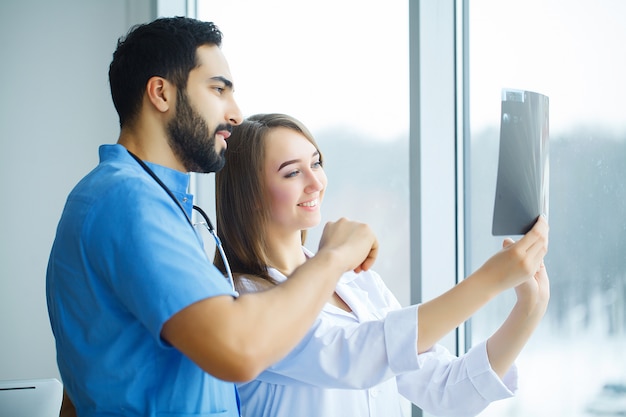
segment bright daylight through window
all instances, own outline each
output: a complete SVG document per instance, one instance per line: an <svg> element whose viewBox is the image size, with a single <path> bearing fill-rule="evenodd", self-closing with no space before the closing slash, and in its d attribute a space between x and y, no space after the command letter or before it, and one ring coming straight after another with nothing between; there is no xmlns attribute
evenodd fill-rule
<svg viewBox="0 0 626 417"><path fill-rule="evenodd" d="M474 270L500 248L502 237L491 236L498 157L501 93L503 87L532 91L549 96L549 191L550 250L546 261L553 291L547 315L518 360L520 389L516 398L491 404L481 416L583 417L626 414L626 179L626 120L624 113L626 54L621 53L626 37L622 16L626 16L626 1L606 0L594 3L560 0L513 2L487 0L455 3L468 6L469 110L470 134L466 139L465 182L465 274ZM381 253L375 268L404 305L409 304L409 236L408 155L409 109L408 2L321 1L304 3L287 0L251 1L240 0L225 2L198 2L198 18L214 20L225 33L223 48L235 77L237 98L245 116L260 112L285 112L302 120L312 131L324 154L329 186L321 213L327 221L344 215L371 223L381 241ZM515 294L511 291L488 305L472 321L467 334L472 342L488 337L510 310ZM306 245L315 250L320 230L313 230ZM381 28L376 37L371 37L371 27ZM307 16L297 20L286 16Z"/></svg>
<svg viewBox="0 0 626 417"><path fill-rule="evenodd" d="M466 245L469 250L469 269L476 268L501 244L502 239L490 236L497 165L500 121L500 93L502 88L516 88L534 91L549 96L550 222L550 247L546 262L551 282L551 302L544 321L518 360L520 371L520 390L517 398L491 405L481 416L518 416L551 417L615 416L626 414L626 211L626 121L623 102L626 91L623 75L626 71L626 56L622 52L626 34L622 17L626 15L626 3L617 0L596 2L540 0L513 3L496 0L469 3L470 120L469 167ZM499 300L472 320L472 339L481 340L490 333L510 307L509 300Z"/></svg>
<svg viewBox="0 0 626 417"><path fill-rule="evenodd" d="M409 130L408 93L408 24L406 20L408 5L405 0L394 0L379 4L363 3L357 0L337 2L329 0L305 3L282 0L255 2L240 0L225 2L198 2L198 18L215 21L224 33L223 50L229 61L236 86L236 97L244 115L274 112L286 113L299 119L311 130L324 155L324 165L329 181L322 208L323 222L337 219L342 216L369 223L377 234L381 249L375 268L403 305L409 304L409 285L408 138ZM315 251L322 230L320 226L310 231L305 245ZM305 20L287 16L307 16Z"/></svg>
<svg viewBox="0 0 626 417"><path fill-rule="evenodd" d="M305 246L316 251L324 222L344 217L366 222L373 228L381 245L375 268L402 305L410 304L409 225L409 112L408 1L394 0L382 2L364 2L357 0L298 2L290 0L274 0L256 1L234 0L219 2L198 1L197 18L215 21L224 34L223 51L229 61L235 84L237 100L245 116L273 112L286 113L299 119L310 129L323 154L325 171L329 180L321 210L323 224L309 231ZM199 197L208 187L199 184ZM410 415L410 405L407 400L404 406Z"/></svg>

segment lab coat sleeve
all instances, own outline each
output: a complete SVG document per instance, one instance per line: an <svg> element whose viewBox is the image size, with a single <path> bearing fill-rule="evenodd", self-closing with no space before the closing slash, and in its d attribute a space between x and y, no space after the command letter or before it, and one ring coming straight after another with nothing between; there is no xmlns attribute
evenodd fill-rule
<svg viewBox="0 0 626 417"><path fill-rule="evenodd" d="M454 356L444 347L437 345L430 350L419 355L420 370L406 373L397 378L398 389L401 394L426 412L439 416L458 416L466 417L475 416L487 407L491 402L513 396L517 388L517 369L515 364L501 380L492 369L489 363L486 347L486 342L482 342L469 350L466 354L459 357Z"/></svg>
<svg viewBox="0 0 626 417"><path fill-rule="evenodd" d="M340 326L323 315L320 315L305 337L289 355L259 375L256 380L277 384L307 384L325 388L364 389L372 387L397 375L415 370L418 366L417 353L417 305L389 312L384 319L368 321Z"/></svg>

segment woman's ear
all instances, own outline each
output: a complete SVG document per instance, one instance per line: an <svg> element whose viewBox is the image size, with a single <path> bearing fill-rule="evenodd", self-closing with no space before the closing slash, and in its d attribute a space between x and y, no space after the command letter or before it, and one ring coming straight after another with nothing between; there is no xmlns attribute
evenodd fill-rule
<svg viewBox="0 0 626 417"><path fill-rule="evenodd" d="M156 109L161 112L166 112L173 107L175 93L175 89L172 84L162 77L154 76L148 80L146 87L146 94L149 100Z"/></svg>

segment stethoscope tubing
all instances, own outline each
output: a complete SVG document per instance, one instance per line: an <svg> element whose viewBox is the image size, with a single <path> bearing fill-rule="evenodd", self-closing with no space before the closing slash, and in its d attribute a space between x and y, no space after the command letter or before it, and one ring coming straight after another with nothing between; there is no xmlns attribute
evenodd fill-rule
<svg viewBox="0 0 626 417"><path fill-rule="evenodd" d="M194 205L193 209L200 214L204 221L202 222L209 232L213 237L215 241L216 247L220 254L222 260L224 264L228 279L234 292L235 291L234 282L232 274L229 263L225 254L222 243L217 234L208 216L203 209L198 206Z"/></svg>
<svg viewBox="0 0 626 417"><path fill-rule="evenodd" d="M239 296L235 289L234 282L230 266L224 251L221 241L217 235L213 226L207 214L198 206L194 205L193 209L200 214L204 221L202 222L214 239L216 244L217 249L220 254L226 270L228 280L232 289L236 296ZM138 157L129 150L126 150L138 163L157 183L168 195L176 204L180 208L188 222L191 226L195 234L195 228L193 222L180 202L172 192L150 168Z"/></svg>

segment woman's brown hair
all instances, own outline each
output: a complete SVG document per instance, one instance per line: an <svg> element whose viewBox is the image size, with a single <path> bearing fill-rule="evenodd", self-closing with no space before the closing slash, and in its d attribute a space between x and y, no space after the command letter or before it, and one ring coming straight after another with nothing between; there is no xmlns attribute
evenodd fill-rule
<svg viewBox="0 0 626 417"><path fill-rule="evenodd" d="M249 117L239 125L234 127L232 133L227 142L226 159L225 167L216 174L216 198L217 230L236 282L241 275L251 275L268 281L273 284L277 283L268 274L265 236L264 232L269 213L269 207L266 197L264 181L265 137L273 129L281 127L290 129L302 134L319 150L314 138L306 127L298 120L288 115L273 113L271 114L259 114ZM221 257L216 253L214 264L225 274L225 269ZM302 230L302 244L306 239L306 231Z"/></svg>

